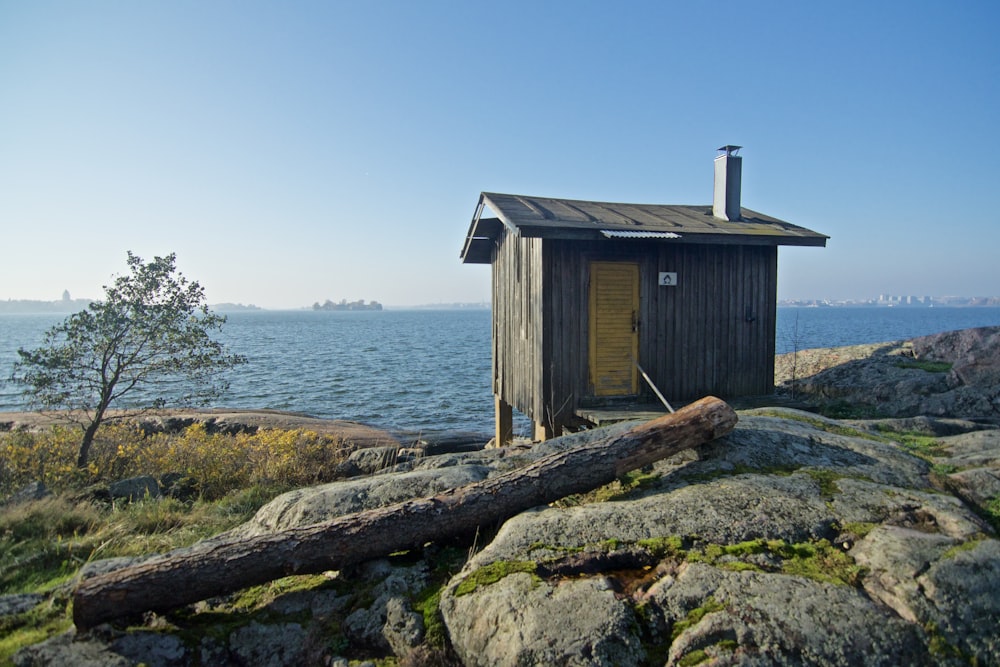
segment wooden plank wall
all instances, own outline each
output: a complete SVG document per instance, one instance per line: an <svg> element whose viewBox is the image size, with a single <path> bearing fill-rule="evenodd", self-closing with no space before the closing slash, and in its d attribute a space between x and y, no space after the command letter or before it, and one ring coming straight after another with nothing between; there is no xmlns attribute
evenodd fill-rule
<svg viewBox="0 0 1000 667"><path fill-rule="evenodd" d="M493 260L492 281L494 394L519 411L537 421L542 421L544 414L544 397L541 389L543 381L542 366L542 292L541 239L525 239L505 228L500 236Z"/></svg>
<svg viewBox="0 0 1000 667"><path fill-rule="evenodd" d="M770 393L773 389L776 302L777 248L773 246L712 245L618 242L583 243L548 240L544 249L546 288L546 317L551 325L544 332L546 380L544 391L552 410L558 412L557 423L571 423L570 415L592 392L587 385L588 265L595 260L632 261L640 263L640 362L668 400L687 400L710 394L726 397ZM670 288L657 285L659 271L677 272L679 285Z"/></svg>

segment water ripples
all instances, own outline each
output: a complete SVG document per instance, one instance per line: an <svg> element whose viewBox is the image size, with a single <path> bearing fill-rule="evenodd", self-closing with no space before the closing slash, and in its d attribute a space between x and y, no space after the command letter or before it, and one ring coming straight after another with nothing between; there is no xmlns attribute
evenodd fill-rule
<svg viewBox="0 0 1000 667"><path fill-rule="evenodd" d="M430 431L450 429L490 432L493 427L490 314L487 310L391 310L375 312L266 311L230 314L220 338L250 362L229 374L230 391L217 401L217 407L295 411L326 418L346 419L384 427ZM1000 324L1000 308L817 308L807 309L779 308L777 326L777 351L896 340L953 329ZM18 347L34 348L41 344L45 330L64 319L64 315L4 315L0 315L0 412L26 409L20 389L7 381ZM517 433L529 433L527 419L517 418Z"/></svg>

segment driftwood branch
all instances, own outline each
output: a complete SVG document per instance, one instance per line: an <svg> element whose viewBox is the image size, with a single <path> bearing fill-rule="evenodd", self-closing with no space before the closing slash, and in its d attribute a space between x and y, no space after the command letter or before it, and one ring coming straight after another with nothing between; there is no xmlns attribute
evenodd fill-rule
<svg viewBox="0 0 1000 667"><path fill-rule="evenodd" d="M73 617L77 628L86 629L106 621L149 610L163 611L286 576L333 570L431 542L473 532L477 527L502 521L522 511L607 484L627 472L729 433L737 423L737 415L725 402L709 396L678 411L636 426L622 434L547 456L514 471L430 497L339 517L325 522L232 542L212 542L170 552L140 564L84 580L73 594Z"/></svg>

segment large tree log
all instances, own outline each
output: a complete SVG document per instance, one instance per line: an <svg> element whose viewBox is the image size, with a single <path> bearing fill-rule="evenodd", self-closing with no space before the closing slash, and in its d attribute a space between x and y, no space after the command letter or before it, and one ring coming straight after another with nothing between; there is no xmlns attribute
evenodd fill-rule
<svg viewBox="0 0 1000 667"><path fill-rule="evenodd" d="M571 450L548 455L524 467L499 476L433 496L339 517L325 522L233 542L212 542L170 552L135 566L86 579L74 591L73 616L77 628L85 629L116 618L148 610L163 611L293 574L305 574L333 570L398 551L419 547L429 542L474 532L478 526L495 524L524 510L605 485L627 472L729 433L737 423L737 415L725 402L709 396L678 411L636 426L617 436L605 438Z"/></svg>

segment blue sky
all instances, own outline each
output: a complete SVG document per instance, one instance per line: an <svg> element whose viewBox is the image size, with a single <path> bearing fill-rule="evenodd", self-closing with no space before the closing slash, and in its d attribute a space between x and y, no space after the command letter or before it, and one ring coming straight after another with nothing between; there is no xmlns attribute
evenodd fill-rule
<svg viewBox="0 0 1000 667"><path fill-rule="evenodd" d="M782 248L779 252L779 298L865 298L881 294L1000 295L1000 164L990 143L1000 116L1000 2L962 2L416 2L61 2L0 0L0 298L98 297L131 250L144 258L176 251L181 272L204 285L209 302L243 302L270 308L297 308L328 299L374 299L391 306L489 299L489 267L461 265L458 257L480 190L624 202L706 204L711 201L713 157L723 143L743 145L743 205L831 236L828 248Z"/></svg>

